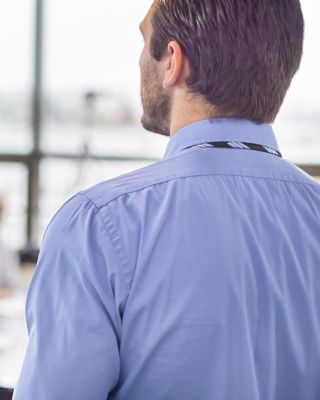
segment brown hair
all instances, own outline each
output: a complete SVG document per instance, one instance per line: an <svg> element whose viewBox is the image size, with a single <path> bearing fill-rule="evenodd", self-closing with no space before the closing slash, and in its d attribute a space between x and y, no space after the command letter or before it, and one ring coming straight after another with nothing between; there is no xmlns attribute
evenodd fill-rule
<svg viewBox="0 0 320 400"><path fill-rule="evenodd" d="M186 82L190 92L204 97L208 103L214 106L220 115L251 119L260 122L273 122L280 108L293 77L299 67L303 50L304 22L299 0L157 0L154 14L152 18L153 32L151 43L151 55L159 62L166 51L169 40L176 40L180 45L190 64L191 73Z"/></svg>

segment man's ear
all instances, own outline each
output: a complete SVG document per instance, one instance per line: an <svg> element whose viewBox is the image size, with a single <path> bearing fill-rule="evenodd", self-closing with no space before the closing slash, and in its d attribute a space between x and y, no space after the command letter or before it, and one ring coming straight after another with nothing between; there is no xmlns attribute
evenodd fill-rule
<svg viewBox="0 0 320 400"><path fill-rule="evenodd" d="M171 41L168 45L167 54L164 65L164 70L163 89L167 89L175 85L181 76L183 69L184 58L181 47L179 43L175 41Z"/></svg>

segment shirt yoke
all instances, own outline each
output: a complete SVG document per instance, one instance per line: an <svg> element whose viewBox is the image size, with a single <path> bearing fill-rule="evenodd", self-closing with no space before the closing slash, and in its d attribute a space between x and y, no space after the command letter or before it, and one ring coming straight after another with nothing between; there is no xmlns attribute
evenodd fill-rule
<svg viewBox="0 0 320 400"><path fill-rule="evenodd" d="M86 189L82 190L77 193L83 195L92 201L95 206L99 209L121 196L127 194L145 189L151 186L161 184L173 180L196 176L207 175L222 175L275 180L316 186L320 189L320 185L318 181L289 161L269 154L260 153L248 154L248 151L239 150L219 149L214 158L212 158L212 149L192 149L172 158L164 159L142 168L99 183Z"/></svg>

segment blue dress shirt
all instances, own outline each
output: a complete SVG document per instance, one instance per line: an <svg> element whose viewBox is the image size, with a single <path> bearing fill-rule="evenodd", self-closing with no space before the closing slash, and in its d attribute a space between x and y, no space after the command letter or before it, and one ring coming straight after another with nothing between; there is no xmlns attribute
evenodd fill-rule
<svg viewBox="0 0 320 400"><path fill-rule="evenodd" d="M187 147L214 141L239 141L259 144L279 150L272 126L239 119L219 118L194 123L178 131L170 139L163 161L98 184L69 198L50 221L43 238L39 259L30 285L26 302L26 314L29 342L19 379L14 394L15 400L320 400L320 184L290 162L273 154L241 149Z"/></svg>

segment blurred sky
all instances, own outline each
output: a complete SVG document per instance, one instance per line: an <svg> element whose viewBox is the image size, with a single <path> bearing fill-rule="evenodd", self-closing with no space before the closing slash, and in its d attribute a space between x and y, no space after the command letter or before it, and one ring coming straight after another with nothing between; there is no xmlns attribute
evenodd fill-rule
<svg viewBox="0 0 320 400"><path fill-rule="evenodd" d="M45 79L47 93L81 91L89 89L102 89L127 94L136 102L139 98L139 77L138 60L143 45L138 26L151 4L151 0L124 1L94 0L45 0ZM32 73L33 8L35 0L12 0L0 2L0 52L1 56L0 79L0 93L16 91L23 92L30 90ZM284 109L290 113L300 110L304 112L320 110L320 54L319 50L320 32L320 3L316 0L301 0L306 23L306 35L303 61L299 73L295 78L286 100Z"/></svg>

